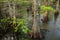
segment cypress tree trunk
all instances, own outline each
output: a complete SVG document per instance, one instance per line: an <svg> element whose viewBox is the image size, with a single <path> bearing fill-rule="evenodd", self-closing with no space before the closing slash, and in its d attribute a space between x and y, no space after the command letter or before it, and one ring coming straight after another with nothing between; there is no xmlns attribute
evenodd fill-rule
<svg viewBox="0 0 60 40"><path fill-rule="evenodd" d="M34 36L35 38L35 33L38 31L36 30L37 24L37 18L36 7L36 0L33 0L33 12L34 10L33 17L33 27L32 28Z"/></svg>
<svg viewBox="0 0 60 40"><path fill-rule="evenodd" d="M44 10L42 21L44 23L48 23L49 17L48 19L48 14L46 10ZM48 2L45 0L44 1L44 5L47 6L48 6Z"/></svg>
<svg viewBox="0 0 60 40"><path fill-rule="evenodd" d="M37 17L38 13L37 9L38 7L36 1L38 0L33 0L33 5L32 9L33 13L33 24L32 29L32 33L31 38L33 35L33 38L39 38L37 37L41 38L42 37L40 31L40 29L37 24Z"/></svg>

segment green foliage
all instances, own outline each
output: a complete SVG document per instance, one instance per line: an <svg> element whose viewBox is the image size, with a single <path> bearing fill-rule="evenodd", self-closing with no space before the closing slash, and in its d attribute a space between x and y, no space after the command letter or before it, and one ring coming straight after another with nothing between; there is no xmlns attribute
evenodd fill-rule
<svg viewBox="0 0 60 40"><path fill-rule="evenodd" d="M29 0L13 0L16 2L23 5L24 6L28 6L30 4Z"/></svg>
<svg viewBox="0 0 60 40"><path fill-rule="evenodd" d="M5 23L8 22L9 24L13 24L13 21L16 20L17 26L15 28L14 32L20 31L19 30L24 33L27 34L29 30L26 21L27 21L27 19L20 19L20 18L17 18L17 19L16 18L15 19L14 18L10 19L10 18L1 19L1 21L0 21L1 23ZM2 28L5 26L4 24ZM20 29L22 29L20 30ZM0 25L1 26L1 25ZM22 30L22 31L21 30Z"/></svg>
<svg viewBox="0 0 60 40"><path fill-rule="evenodd" d="M50 11L54 9L50 6L48 6L43 5L41 6L41 10L45 11L43 10Z"/></svg>
<svg viewBox="0 0 60 40"><path fill-rule="evenodd" d="M10 32L13 30L13 27L11 26L13 22L12 23L13 20L9 18L4 18L0 20L0 27L2 31L3 29L5 33L7 31Z"/></svg>
<svg viewBox="0 0 60 40"><path fill-rule="evenodd" d="M15 28L15 32L16 32L20 29L22 29L22 32L26 34L27 34L29 30L27 24L24 23L26 23L26 19L17 19L17 26Z"/></svg>
<svg viewBox="0 0 60 40"><path fill-rule="evenodd" d="M23 31L26 35L27 34L29 30L27 26L22 26L22 33Z"/></svg>
<svg viewBox="0 0 60 40"><path fill-rule="evenodd" d="M1 23L8 22L10 24L11 24L13 20L8 17L8 18L1 19L0 23L1 21Z"/></svg>
<svg viewBox="0 0 60 40"><path fill-rule="evenodd" d="M40 10L40 14L43 14L44 11L48 11L46 12L52 11L50 12L54 11L53 7L49 6L47 6L43 5L39 7L42 8Z"/></svg>

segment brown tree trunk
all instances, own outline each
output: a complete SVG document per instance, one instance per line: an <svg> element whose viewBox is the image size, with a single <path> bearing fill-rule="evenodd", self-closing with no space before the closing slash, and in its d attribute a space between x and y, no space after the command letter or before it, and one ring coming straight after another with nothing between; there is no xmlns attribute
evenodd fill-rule
<svg viewBox="0 0 60 40"><path fill-rule="evenodd" d="M44 10L42 21L43 23L47 23L49 19L48 18L48 14L46 10ZM44 1L45 6L48 6L48 2L45 0Z"/></svg>
<svg viewBox="0 0 60 40"><path fill-rule="evenodd" d="M56 6L56 10L54 14L54 22L56 22L59 15L59 0L57 0Z"/></svg>
<svg viewBox="0 0 60 40"><path fill-rule="evenodd" d="M35 33L38 31L36 30L37 24L37 18L36 7L36 0L33 0L33 13L34 11L33 16L33 24L32 28L34 37L35 37Z"/></svg>
<svg viewBox="0 0 60 40"><path fill-rule="evenodd" d="M38 12L36 11L37 7L36 1L38 0L33 0L33 5L32 9L33 13L33 24L32 29L31 38L33 35L33 38L39 38L37 37L42 38L40 31L40 29L37 24L37 16Z"/></svg>

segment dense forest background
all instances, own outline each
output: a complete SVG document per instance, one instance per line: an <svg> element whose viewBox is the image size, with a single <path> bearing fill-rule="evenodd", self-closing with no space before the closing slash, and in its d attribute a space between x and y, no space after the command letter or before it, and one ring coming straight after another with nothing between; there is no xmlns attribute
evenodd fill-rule
<svg viewBox="0 0 60 40"><path fill-rule="evenodd" d="M0 0L0 40L25 40L25 39L22 38L29 38L27 39L26 40L33 38L37 38L41 40L44 39L45 36L44 36L47 31L49 30L47 25L49 25L49 23L53 21L54 23L55 24L57 20L57 17L59 19L58 22L60 19L59 20L60 15L59 17L60 9L60 0ZM10 35L12 38L9 39L7 35ZM5 39L6 38L8 39Z"/></svg>

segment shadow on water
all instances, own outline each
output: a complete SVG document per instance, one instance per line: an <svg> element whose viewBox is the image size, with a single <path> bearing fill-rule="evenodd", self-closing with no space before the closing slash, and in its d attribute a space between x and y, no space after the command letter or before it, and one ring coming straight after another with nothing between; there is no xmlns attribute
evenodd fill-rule
<svg viewBox="0 0 60 40"><path fill-rule="evenodd" d="M49 30L50 31L46 33L45 38L44 40L60 40L60 17L59 19L60 15L56 21L50 21L49 26L48 24L49 29L48 27Z"/></svg>

